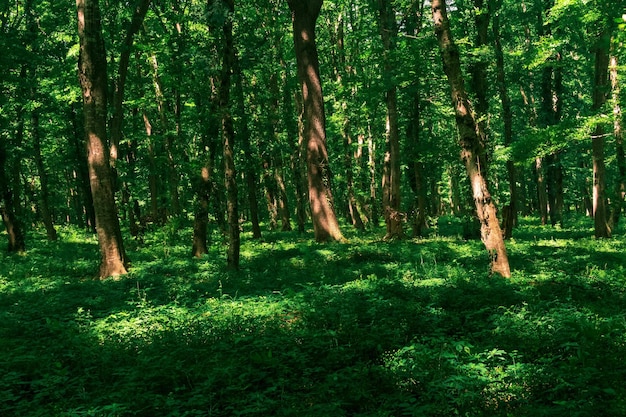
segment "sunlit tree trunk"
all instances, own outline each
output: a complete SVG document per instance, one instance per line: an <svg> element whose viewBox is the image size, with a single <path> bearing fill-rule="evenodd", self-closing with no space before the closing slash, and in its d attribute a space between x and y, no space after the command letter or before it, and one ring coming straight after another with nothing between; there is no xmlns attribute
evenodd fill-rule
<svg viewBox="0 0 626 417"><path fill-rule="evenodd" d="M308 175L309 200L311 208L315 238L318 241L343 240L334 209L330 183L331 177L326 142L326 123L317 49L315 42L315 25L322 6L322 0L287 0L292 13L293 31L295 52L304 103L304 136Z"/></svg>
<svg viewBox="0 0 626 417"><path fill-rule="evenodd" d="M502 233L497 217L496 208L488 188L480 156L485 150L481 141L476 122L466 94L461 69L459 52L453 40L447 15L445 0L433 0L431 4L435 30L442 55L443 66L451 88L451 94L455 115L461 149L461 156L466 168L470 182L478 216L481 226L481 238L491 256L491 271L506 277L511 276L507 253Z"/></svg>
<svg viewBox="0 0 626 417"><path fill-rule="evenodd" d="M605 130L601 124L597 124L592 137L593 194L593 209L595 238L607 238L611 237L611 230L608 223L605 187L606 179L604 155L604 140ZM595 111L599 111L606 102L608 88L609 48L609 40L607 34L602 34L599 38L595 47L595 62L593 86L593 100L592 107Z"/></svg>
<svg viewBox="0 0 626 417"><path fill-rule="evenodd" d="M106 57L101 30L98 0L77 0L78 31L80 48L78 68L83 95L83 106L85 133L87 143L89 175L95 210L96 228L101 254L99 277L117 276L126 273L128 260L125 254L115 202L111 171L109 164L109 152L106 135L107 101L106 102L107 86Z"/></svg>

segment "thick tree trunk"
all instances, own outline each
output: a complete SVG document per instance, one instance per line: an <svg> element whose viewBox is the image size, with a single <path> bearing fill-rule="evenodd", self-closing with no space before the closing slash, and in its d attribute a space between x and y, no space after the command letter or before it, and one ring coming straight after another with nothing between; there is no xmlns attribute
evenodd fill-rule
<svg viewBox="0 0 626 417"><path fill-rule="evenodd" d="M337 241L344 240L334 211L331 189L331 175L326 144L326 132L323 96L319 68L318 55L315 40L315 25L322 6L322 0L287 0L292 13L293 31L295 52L304 103L304 135L308 175L309 201L311 207L315 239L321 242L333 240Z"/></svg>
<svg viewBox="0 0 626 417"><path fill-rule="evenodd" d="M595 238L607 238L611 237L611 230L608 223L605 187L606 179L604 155L604 129L602 125L598 124L592 136L592 156L593 178L593 209ZM593 109L598 112L605 103L607 98L608 84L609 52L609 43L608 38L604 33L598 40L595 51L595 62L593 92Z"/></svg>
<svg viewBox="0 0 626 417"><path fill-rule="evenodd" d="M87 143L89 175L95 211L97 233L101 256L99 275L102 278L121 275L127 273L128 261L124 249L115 202L111 170L109 164L109 150L107 145L106 130L107 104L106 98L107 88L106 58L101 31L98 0L77 0L78 31L80 44L80 50L78 67L79 71L79 78L83 94L83 106L85 133Z"/></svg>
<svg viewBox="0 0 626 417"><path fill-rule="evenodd" d="M465 90L461 70L459 52L452 38L444 0L432 0L432 10L435 29L442 55L444 70L447 76L451 89L451 94L459 136L460 145L462 149L461 153L470 181L477 213L481 226L481 238L491 257L491 271L510 278L510 269L505 245L497 216L496 208L488 189L480 155L485 152L471 108Z"/></svg>

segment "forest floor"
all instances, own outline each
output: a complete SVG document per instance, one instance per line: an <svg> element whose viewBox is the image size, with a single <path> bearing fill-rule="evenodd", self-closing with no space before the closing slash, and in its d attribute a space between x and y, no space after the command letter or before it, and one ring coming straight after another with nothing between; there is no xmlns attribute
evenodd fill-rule
<svg viewBox="0 0 626 417"><path fill-rule="evenodd" d="M60 241L47 243L43 231L29 235L29 253L19 256L0 255L0 416L516 416L626 416L626 238L622 230L611 240L594 240L591 221L579 220L564 228L539 227L537 219L523 219L508 247L514 277L505 279L487 274L487 257L480 242L460 239L460 223L445 217L428 238L383 243L380 230L350 235L348 243L323 245L312 242L310 234L266 232L262 241L254 241L244 233L240 272L226 271L222 238L214 233L210 254L199 260L190 258L190 230L172 224L146 234L144 243L127 242L133 272L118 280L93 280L99 258L96 239L73 228L60 228Z"/></svg>

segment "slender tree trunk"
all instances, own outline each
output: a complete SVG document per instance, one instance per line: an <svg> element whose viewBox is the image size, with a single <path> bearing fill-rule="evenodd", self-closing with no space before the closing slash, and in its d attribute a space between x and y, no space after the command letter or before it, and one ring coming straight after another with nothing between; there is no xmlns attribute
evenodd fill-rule
<svg viewBox="0 0 626 417"><path fill-rule="evenodd" d="M487 133L488 125L487 121L489 109L487 71L488 63L484 57L477 60L470 65L470 89L474 94L476 103L474 107L476 114L476 122L478 126L479 138L485 151L480 156L480 163L483 168L484 174L487 177L488 167L487 161L488 141ZM473 0L474 10L474 20L476 31L476 36L474 42L474 46L479 49L487 46L489 42L489 32L490 10L485 4L485 0Z"/></svg>
<svg viewBox="0 0 626 417"><path fill-rule="evenodd" d="M71 131L68 133L70 138L70 145L73 151L77 166L76 177L77 184L79 189L82 202L82 211L80 215L84 220L85 229L92 233L96 233L95 211L94 207L89 178L89 172L87 163L86 144L84 138L84 133L78 120L78 116L76 112L75 103L71 104L67 111L68 118L70 121Z"/></svg>
<svg viewBox="0 0 626 417"><path fill-rule="evenodd" d="M244 167L247 190L247 197L250 213L250 218L252 226L253 239L260 239L262 235L259 223L259 213L257 195L257 183L258 181L257 170L253 164L257 159L252 154L250 142L250 133L248 127L248 119L245 106L243 84L243 75L239 63L239 59L235 48L232 52L233 70L233 75L235 79L235 90L237 98L237 108L239 113L240 121L239 137L241 142L246 162L245 161Z"/></svg>
<svg viewBox="0 0 626 417"><path fill-rule="evenodd" d="M535 159L535 168L536 176L537 194L538 208L542 225L547 225L548 221L548 198L546 188L544 170L544 159L538 156Z"/></svg>
<svg viewBox="0 0 626 417"><path fill-rule="evenodd" d="M312 214L315 239L320 242L332 240L339 241L343 239L334 210L331 189L331 174L327 152L325 118L322 88L319 69L318 55L315 40L315 25L322 6L322 0L287 0L292 13L293 31L295 52L304 103L304 137L307 155L309 198Z"/></svg>
<svg viewBox="0 0 626 417"><path fill-rule="evenodd" d="M175 152L175 141L173 136L169 129L169 122L167 114L167 104L162 83L159 74L159 68L156 56L153 52L151 57L151 61L153 72L153 80L162 133L163 133L165 140L164 142L167 159L167 182L170 196L171 214L177 217L181 213L179 193L178 189L179 177L176 163Z"/></svg>
<svg viewBox="0 0 626 417"><path fill-rule="evenodd" d="M386 146L383 169L383 210L386 226L386 239L400 238L404 236L403 227L404 214L400 212L401 202L400 184L401 180L399 134L397 100L397 89L393 78L394 70L393 54L395 50L395 37L397 37L397 26L394 11L391 3L385 0L377 0L379 24L379 30L384 47L383 60L384 75L386 88L385 96L387 113L386 118Z"/></svg>
<svg viewBox="0 0 626 417"><path fill-rule="evenodd" d="M459 52L453 41L444 0L433 0L431 4L435 29L442 55L444 70L449 80L461 148L461 156L464 161L473 192L473 196L481 226L481 238L491 256L491 271L510 278L510 269L504 240L497 217L496 208L488 189L480 156L485 150L481 142L476 123L466 94L462 77Z"/></svg>
<svg viewBox="0 0 626 417"><path fill-rule="evenodd" d="M290 218L290 213L283 171L284 164L283 159L282 145L279 145L271 155L271 164L273 167L273 175L276 186L276 199L277 211L281 220L281 231L287 231L292 230ZM280 137L278 128L280 125L280 92L277 73L270 76L270 92L272 96L271 105L271 117L273 128L273 138L276 144L280 144ZM280 50L278 53L278 61L281 61Z"/></svg>
<svg viewBox="0 0 626 417"><path fill-rule="evenodd" d="M110 151L110 162L113 167L118 157L119 145L122 137L123 117L123 101L126 81L131 52L135 34L139 31L149 7L151 0L137 0L135 6L131 21L127 29L125 37L121 47L120 59L117 70L117 75L115 81L113 99L113 113L110 124L110 134L111 138Z"/></svg>
<svg viewBox="0 0 626 417"><path fill-rule="evenodd" d="M223 26L223 34L224 38L222 75L219 95L220 99L219 103L222 120L223 158L224 162L225 184L227 199L227 212L228 234L227 264L229 268L238 269L240 257L240 231L239 226L238 191L236 179L237 174L234 162L234 147L235 135L232 116L230 109L230 98L231 76L233 70L235 55L233 40L233 30L232 15L234 11L234 0L222 0L229 12Z"/></svg>
<svg viewBox="0 0 626 417"><path fill-rule="evenodd" d="M379 226L379 214L377 202L377 191L376 168L376 145L371 131L371 127L368 122L368 163L370 183L370 218L375 226Z"/></svg>
<svg viewBox="0 0 626 417"><path fill-rule="evenodd" d="M618 59L616 55L612 55L610 65L610 73L613 107L613 133L616 145L616 160L618 172L615 191L615 202L612 210L611 217L612 227L615 228L618 226L626 196L626 161L624 149L624 145L622 127L622 115L620 103L620 84L618 74Z"/></svg>
<svg viewBox="0 0 626 417"><path fill-rule="evenodd" d="M41 138L39 132L39 114L37 109L33 109L31 113L33 147L36 166L40 180L40 189L39 204L40 212L46 230L47 238L50 240L57 240L57 233L54 226L49 204L49 198L48 175L46 171L41 151Z"/></svg>
<svg viewBox="0 0 626 417"><path fill-rule="evenodd" d="M592 136L592 155L593 177L593 209L595 236L597 238L607 238L611 237L611 230L608 223L605 187L606 178L604 156L604 136L605 132L602 125L598 124ZM598 112L606 102L608 87L609 50L609 42L607 34L602 34L598 40L595 51L595 63L593 93L593 109Z"/></svg>
<svg viewBox="0 0 626 417"><path fill-rule="evenodd" d="M7 150L4 140L0 140L0 200L5 204L0 208L0 212L8 237L8 252L15 252L20 253L25 252L25 236L21 222L14 212L13 195L9 182L7 172Z"/></svg>
<svg viewBox="0 0 626 417"><path fill-rule="evenodd" d="M106 130L107 104L106 98L107 88L106 57L101 31L98 0L77 0L78 31L80 44L80 50L78 67L79 71L79 78L83 94L83 107L85 131L88 153L88 162L90 181L95 210L96 226L101 256L99 275L102 278L121 275L127 272L128 261L124 249L115 202L111 171L109 164L109 150L107 145Z"/></svg>
<svg viewBox="0 0 626 417"><path fill-rule="evenodd" d="M499 95L502 106L502 118L504 127L503 136L504 145L508 148L512 147L513 139L513 121L511 101L508 93L505 68L503 48L501 43L499 10L501 6L501 1L497 1L493 11L492 28L494 39L494 50L496 61L496 75ZM516 171L514 162L510 157L506 163L508 181L509 183L509 204L503 209L503 231L505 239L511 239L513 228L517 223L517 219L518 205L517 200Z"/></svg>
<svg viewBox="0 0 626 417"><path fill-rule="evenodd" d="M345 115L342 130L342 134L344 142L344 159L346 175L347 200L348 206L348 216L351 223L357 230L364 230L364 225L357 206L357 202L355 197L353 167L354 152L352 152L352 137L350 133L350 123L347 115Z"/></svg>

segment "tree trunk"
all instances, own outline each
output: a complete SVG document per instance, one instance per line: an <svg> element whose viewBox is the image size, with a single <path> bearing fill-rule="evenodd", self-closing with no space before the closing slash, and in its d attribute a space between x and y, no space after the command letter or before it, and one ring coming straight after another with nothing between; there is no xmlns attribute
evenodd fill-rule
<svg viewBox="0 0 626 417"><path fill-rule="evenodd" d="M511 274L505 244L496 213L496 208L488 189L480 156L485 150L481 141L476 123L465 90L461 71L460 58L458 50L452 38L444 0L432 0L432 10L435 29L442 55L443 66L451 88L451 94L459 136L462 160L464 161L473 192L473 196L481 226L481 238L491 257L491 271L508 278Z"/></svg>
<svg viewBox="0 0 626 417"><path fill-rule="evenodd" d="M70 121L71 131L68 133L70 138L70 147L72 148L74 156L77 162L76 180L80 192L82 203L82 211L80 215L84 220L85 229L92 233L96 233L95 209L93 202L93 198L89 181L89 172L87 163L87 159L84 136L76 113L75 104L72 102L67 111L68 118Z"/></svg>
<svg viewBox="0 0 626 417"><path fill-rule="evenodd" d="M7 172L7 150L4 140L0 140L0 201L4 202L4 207L0 208L0 214L4 223L8 237L8 252L15 252L20 253L25 252L25 236L21 221L16 215L13 209L13 193L9 184Z"/></svg>
<svg viewBox="0 0 626 417"><path fill-rule="evenodd" d="M243 84L243 75L239 63L239 59L235 48L232 52L233 70L233 75L235 79L235 88L237 103L237 108L239 113L240 121L239 137L243 148L245 160L244 169L247 188L247 197L250 213L250 218L252 226L253 239L260 239L262 235L259 223L259 213L257 195L257 186L258 178L254 163L257 159L252 154L250 142L250 133L248 127L248 119L245 107Z"/></svg>
<svg viewBox="0 0 626 417"><path fill-rule="evenodd" d="M496 75L499 95L502 106L502 117L504 128L503 136L504 147L511 148L513 141L513 122L511 101L508 93L505 68L503 48L501 43L499 11L501 5L501 1L496 4L496 10L492 11L493 17L492 26L492 30L494 38L494 50L496 61ZM503 215L503 231L505 239L511 239L513 228L517 223L517 217L518 207L517 198L516 173L514 161L509 158L506 163L508 181L509 183L509 204L504 208Z"/></svg>
<svg viewBox="0 0 626 417"><path fill-rule="evenodd" d="M53 222L53 218L50 210L49 201L48 175L46 171L41 151L41 138L39 132L39 116L38 109L33 109L31 113L33 147L35 162L40 180L40 186L39 207L43 222L45 227L48 240L52 240L53 241L57 239L57 234Z"/></svg>
<svg viewBox="0 0 626 417"><path fill-rule="evenodd" d="M102 278L121 275L127 272L128 261L124 249L115 202L111 172L109 164L109 150L107 145L106 132L107 103L106 99L107 87L106 58L102 36L98 0L77 0L78 29L80 48L78 68L80 82L83 94L83 106L85 133L88 153L87 157L92 195L95 209L96 227L101 256L99 275Z"/></svg>
<svg viewBox="0 0 626 417"><path fill-rule="evenodd" d="M548 222L548 199L545 181L543 158L537 156L535 159L535 167L536 177L537 195L538 209L540 214L541 224L546 226Z"/></svg>
<svg viewBox="0 0 626 417"><path fill-rule="evenodd" d="M384 160L382 190L383 188L383 210L386 226L386 239L400 238L404 236L403 227L404 214L400 212L401 202L400 183L401 179L399 135L397 101L397 89L393 77L394 70L393 56L395 49L395 38L397 34L397 28L394 11L390 2L383 0L377 0L379 24L379 31L382 39L384 50L382 58L384 62L384 77L386 89L385 95L387 112L386 117L386 132L385 143L386 147Z"/></svg>
<svg viewBox="0 0 626 417"><path fill-rule="evenodd" d="M622 115L620 103L620 86L618 74L618 59L616 55L612 55L610 65L610 73L613 107L613 133L615 138L616 148L616 160L618 172L615 191L615 202L612 210L611 217L612 227L617 228L620 219L626 193L626 161L624 149L622 126Z"/></svg>
<svg viewBox="0 0 626 417"><path fill-rule="evenodd" d="M225 184L227 199L228 247L227 252L227 267L235 269L239 269L240 251L240 239L238 197L238 191L236 179L237 175L234 162L234 147L235 136L232 115L230 109L230 98L231 76L233 69L235 54L233 39L233 30L232 15L234 11L234 0L222 0L229 11L223 26L223 59L221 81L219 96L219 103L222 120L223 158L224 162Z"/></svg>
<svg viewBox="0 0 626 417"><path fill-rule="evenodd" d="M593 209L595 236L597 238L607 238L611 237L611 231L607 217L607 209L605 187L604 136L604 129L602 125L598 124L592 136L592 155L593 177ZM602 34L598 40L595 50L595 62L593 90L593 110L599 111L606 102L607 97L609 58L609 42L607 34Z"/></svg>
<svg viewBox="0 0 626 417"><path fill-rule="evenodd" d="M127 30L121 49L120 57L117 70L117 76L115 81L113 99L113 113L110 124L111 145L110 146L110 163L114 168L118 155L119 144L122 138L123 114L123 101L127 74L131 51L135 34L139 31L149 7L151 0L137 0L132 18Z"/></svg>
<svg viewBox="0 0 626 417"><path fill-rule="evenodd" d="M153 72L153 80L162 133L165 139L165 150L167 158L167 181L170 197L171 214L177 216L181 214L180 201L178 188L179 176L177 170L175 154L175 140L169 129L169 122L167 114L167 104L162 83L159 74L159 68L156 56L153 52L151 56L151 61Z"/></svg>
<svg viewBox="0 0 626 417"><path fill-rule="evenodd" d="M331 175L326 144L326 132L323 96L319 68L318 54L315 42L315 25L322 6L322 0L287 0L292 13L293 31L295 52L304 103L304 136L308 175L309 198L312 214L314 232L316 240L321 242L333 240L337 241L344 240L334 211L331 189Z"/></svg>
<svg viewBox="0 0 626 417"><path fill-rule="evenodd" d="M291 225L289 207L286 189L283 172L283 155L279 132L280 120L280 92L277 73L270 76L270 92L272 97L270 106L271 112L271 118L273 129L273 139L277 145L274 152L271 152L271 164L273 167L273 175L276 186L276 200L277 212L281 220L281 231L292 231ZM281 61L279 50L278 61Z"/></svg>

